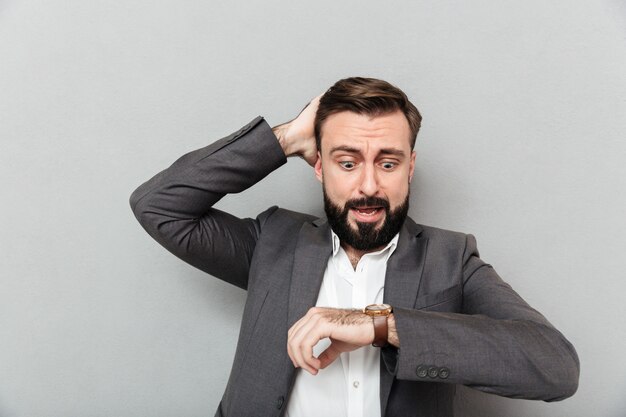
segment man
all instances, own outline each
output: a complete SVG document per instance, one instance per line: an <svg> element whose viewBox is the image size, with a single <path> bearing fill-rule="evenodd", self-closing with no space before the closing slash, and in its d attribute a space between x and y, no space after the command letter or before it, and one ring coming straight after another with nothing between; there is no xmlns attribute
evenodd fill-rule
<svg viewBox="0 0 626 417"><path fill-rule="evenodd" d="M340 81L306 107L296 119L271 129L260 116L238 131L206 147L186 154L140 187L131 195L131 208L146 231L173 254L204 271L248 291L233 368L216 416L451 416L455 385L460 384L503 396L551 401L569 397L577 390L579 365L574 348L543 316L531 308L479 256L473 236L419 225L408 217L409 188L415 165L414 144L422 117L403 92L383 80L350 77ZM322 182L326 220L272 206L255 219L240 219L211 207L226 194L244 191L286 162L286 156L300 156L313 166L317 178Z"/></svg>

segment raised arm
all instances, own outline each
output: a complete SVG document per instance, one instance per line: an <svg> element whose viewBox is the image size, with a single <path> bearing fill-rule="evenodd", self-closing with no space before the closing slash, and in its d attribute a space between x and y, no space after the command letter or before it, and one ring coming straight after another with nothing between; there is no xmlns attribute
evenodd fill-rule
<svg viewBox="0 0 626 417"><path fill-rule="evenodd" d="M203 148L188 153L181 157L168 168L156 175L136 189L130 197L130 205L138 221L153 238L173 254L194 266L212 275L245 289L247 285L248 268L263 221L273 210L268 210L255 219L241 219L211 207L226 194L238 193L250 187L287 161L272 131L263 118L257 117L239 130Z"/></svg>
<svg viewBox="0 0 626 417"><path fill-rule="evenodd" d="M271 129L262 117L258 117L237 131L207 146L184 155L167 168L137 188L130 197L130 205L138 221L153 238L173 254L192 265L214 276L245 289L248 282L248 270L255 246L264 222L276 208L272 208L262 213L255 219L241 219L212 207L225 195L242 192L256 183L286 162L286 156L302 156L309 164L314 163L317 154L313 133L313 121L319 99L315 98L294 120Z"/></svg>

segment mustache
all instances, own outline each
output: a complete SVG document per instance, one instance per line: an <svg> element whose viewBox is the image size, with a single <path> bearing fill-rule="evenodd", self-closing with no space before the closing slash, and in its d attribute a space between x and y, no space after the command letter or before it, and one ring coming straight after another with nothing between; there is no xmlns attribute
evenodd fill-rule
<svg viewBox="0 0 626 417"><path fill-rule="evenodd" d="M354 199L348 200L345 204L345 210L353 208L366 206L367 207L381 207L388 211L390 207L389 201L383 198L377 197L362 197L364 198Z"/></svg>

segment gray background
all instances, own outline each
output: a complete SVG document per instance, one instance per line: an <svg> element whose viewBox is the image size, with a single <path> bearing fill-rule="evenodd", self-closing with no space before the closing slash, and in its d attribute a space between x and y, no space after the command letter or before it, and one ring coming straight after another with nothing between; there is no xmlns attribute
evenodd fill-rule
<svg viewBox="0 0 626 417"><path fill-rule="evenodd" d="M626 5L619 1L396 1L234 2L216 1L0 0L0 228L0 417L181 416L212 416L224 388L234 352L245 292L213 279L179 261L151 240L134 220L127 202L132 189L183 154L232 132L260 113L273 125L293 117L309 99L343 76L360 75L384 78L404 89L424 114L410 213L418 222L476 234L482 255L526 300L545 314L575 344L583 364L579 392L571 399L554 404L497 398L462 388L456 405L460 416L500 417L511 416L624 416L626 412L625 309L626 190ZM296 158L249 191L223 200L218 206L241 216L253 216L272 204L321 215L321 190L310 169Z"/></svg>

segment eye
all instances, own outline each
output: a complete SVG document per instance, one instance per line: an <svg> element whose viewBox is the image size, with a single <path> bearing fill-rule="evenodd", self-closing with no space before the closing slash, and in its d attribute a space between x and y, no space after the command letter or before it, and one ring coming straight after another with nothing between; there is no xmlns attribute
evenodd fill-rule
<svg viewBox="0 0 626 417"><path fill-rule="evenodd" d="M388 162L384 162L380 165L386 170L391 170L396 167L397 164L395 162L391 162L387 161Z"/></svg>
<svg viewBox="0 0 626 417"><path fill-rule="evenodd" d="M356 166L355 162L351 161L340 161L339 163L343 168L347 170L351 170Z"/></svg>

